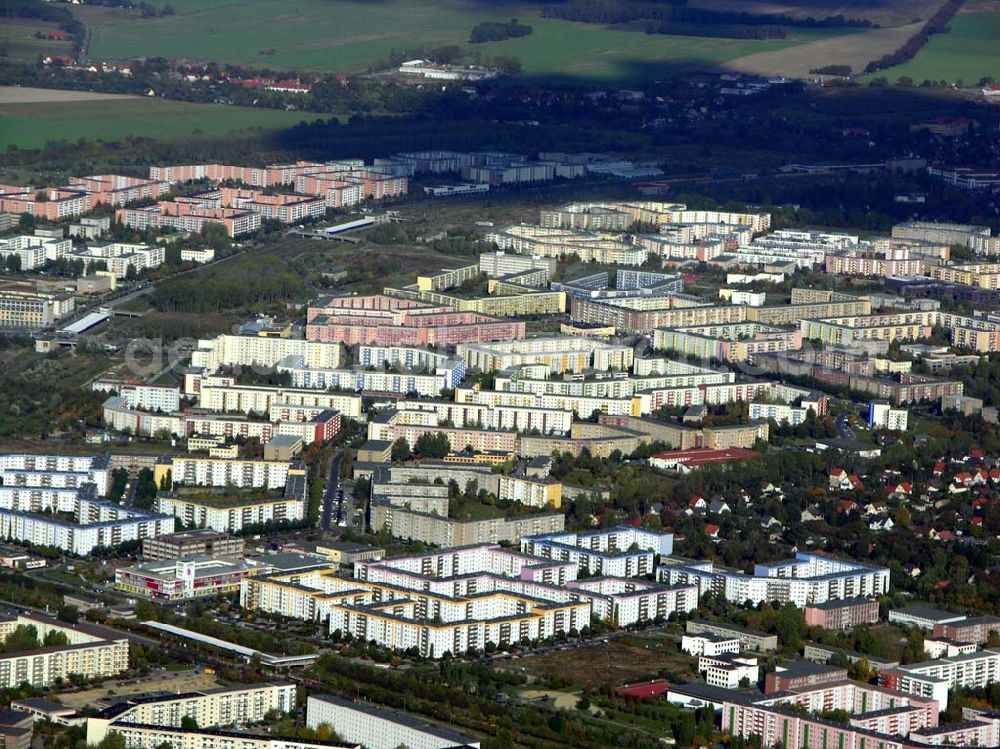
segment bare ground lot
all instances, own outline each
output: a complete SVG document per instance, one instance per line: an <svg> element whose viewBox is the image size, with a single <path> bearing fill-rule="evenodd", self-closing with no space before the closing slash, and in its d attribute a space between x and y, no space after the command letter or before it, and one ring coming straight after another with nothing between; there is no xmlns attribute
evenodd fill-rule
<svg viewBox="0 0 1000 749"><path fill-rule="evenodd" d="M613 686L657 677L661 670L683 673L690 673L691 659L685 655L613 641L536 655L529 655L513 661L504 661L502 667L514 671L522 671L539 677L565 679L572 684L587 689L595 689L603 685Z"/></svg>
<svg viewBox="0 0 1000 749"><path fill-rule="evenodd" d="M861 73L868 63L898 48L921 27L920 22L892 28L880 28L813 42L786 49L752 54L728 62L726 66L732 69L761 75L793 77L807 77L811 69L828 65L850 65L855 74Z"/></svg>
<svg viewBox="0 0 1000 749"><path fill-rule="evenodd" d="M122 100L138 98L128 95L67 90L12 86L0 86L0 105L74 102L118 99Z"/></svg>
<svg viewBox="0 0 1000 749"><path fill-rule="evenodd" d="M862 18L884 27L910 24L917 19L926 20L943 4L943 0L690 0L689 6L720 11L731 11L761 14L783 14L798 18L819 18L842 15L848 18Z"/></svg>

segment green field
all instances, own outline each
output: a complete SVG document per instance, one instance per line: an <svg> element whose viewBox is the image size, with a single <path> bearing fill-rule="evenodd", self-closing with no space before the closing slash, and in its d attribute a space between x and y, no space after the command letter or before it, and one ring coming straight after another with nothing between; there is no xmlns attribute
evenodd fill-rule
<svg viewBox="0 0 1000 749"><path fill-rule="evenodd" d="M495 5L475 0L296 0L290 3L285 0L181 0L174 4L177 15L146 20L119 10L93 18L90 54L93 59L122 59L154 55L195 60L206 59L274 68L363 72L392 52L451 43L485 55L514 55L520 58L528 75L599 80L641 80L669 74L678 68L723 62L757 52L772 51L837 34L829 31L790 29L786 40L763 41L656 35L604 29L599 26L539 18L541 4L514 1ZM535 33L525 38L481 45L466 44L472 26L483 20L505 20L514 16L533 26ZM80 16L88 22L89 9Z"/></svg>
<svg viewBox="0 0 1000 749"><path fill-rule="evenodd" d="M928 43L910 62L874 74L885 76L892 82L903 76L908 76L917 84L927 80L954 83L960 80L967 85L975 85L983 76L991 76L1000 82L1000 12L977 12L960 14L951 21L949 33L934 36Z"/></svg>
<svg viewBox="0 0 1000 749"><path fill-rule="evenodd" d="M22 149L40 148L50 141L76 142L80 138L110 142L132 137L178 138L188 136L198 132L218 135L252 128L275 129L292 126L304 119L313 119L319 116L279 110L256 109L138 98L68 102L60 101L24 104L0 104L0 152L12 144Z"/></svg>

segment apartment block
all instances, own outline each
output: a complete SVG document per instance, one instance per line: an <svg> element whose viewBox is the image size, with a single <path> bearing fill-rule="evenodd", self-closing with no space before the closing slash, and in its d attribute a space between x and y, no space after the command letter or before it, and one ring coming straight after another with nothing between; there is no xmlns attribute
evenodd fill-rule
<svg viewBox="0 0 1000 749"><path fill-rule="evenodd" d="M756 605L764 601L794 604L801 608L807 605L848 598L878 596L888 591L890 570L823 554L798 552L793 560L756 565L752 576L740 571L717 568L711 562L693 561L669 557L657 570L658 579L673 584L697 584L702 594L710 591L730 601L741 602L749 601Z"/></svg>
<svg viewBox="0 0 1000 749"><path fill-rule="evenodd" d="M857 598L827 601L823 603L807 605L804 609L805 619L807 626L818 626L825 629L840 630L850 629L856 626L864 624L873 624L879 622L879 607L877 599L859 597Z"/></svg>
<svg viewBox="0 0 1000 749"><path fill-rule="evenodd" d="M607 343L593 338L554 336L488 344L458 344L456 353L467 362L469 368L484 372L494 372L522 365L545 365L551 373L580 372L586 369L607 370L626 370L633 365L634 350L628 346Z"/></svg>
<svg viewBox="0 0 1000 749"><path fill-rule="evenodd" d="M245 542L243 538L208 529L201 529L168 534L142 540L141 555L146 560L184 560L196 557L222 557L240 559L244 557L245 549Z"/></svg>
<svg viewBox="0 0 1000 749"><path fill-rule="evenodd" d="M32 282L10 279L0 279L0 327L28 330L36 330L51 327L74 311L75 301L73 293L53 288L49 291L45 285Z"/></svg>
<svg viewBox="0 0 1000 749"><path fill-rule="evenodd" d="M645 262L647 253L645 249L613 235L567 229L558 229L522 224L509 226L486 233L485 241L494 243L500 251L536 256L557 258L563 256L572 256L583 262L595 262L604 264L637 266Z"/></svg>
<svg viewBox="0 0 1000 749"><path fill-rule="evenodd" d="M277 489L283 487L289 482L289 475L303 475L305 470L300 465L281 461L228 459L183 455L159 459L154 468L154 479L159 487L168 478L174 486L197 486Z"/></svg>
<svg viewBox="0 0 1000 749"><path fill-rule="evenodd" d="M209 224L220 224L231 238L244 236L257 231L262 223L262 214L245 209L205 207L197 202L178 201L162 201L152 206L137 208L119 208L115 215L117 222L125 226L141 230L152 228L167 228L186 232L199 233Z"/></svg>
<svg viewBox="0 0 1000 749"><path fill-rule="evenodd" d="M103 245L92 245L81 251L73 251L65 253L64 258L70 261L81 261L84 265L86 273L94 272L96 264L104 264L107 270L119 279L125 279L131 273L136 274L159 267L165 260L165 250L162 246L119 243L110 243Z"/></svg>
<svg viewBox="0 0 1000 749"><path fill-rule="evenodd" d="M657 556L670 556L673 548L673 535L628 527L606 530L574 533L570 532L530 536L521 539L521 551L529 555L573 564L590 575L608 575L614 577L634 577L653 574Z"/></svg>
<svg viewBox="0 0 1000 749"><path fill-rule="evenodd" d="M6 639L19 627L33 627L41 644L49 634L60 634L67 638L68 644L42 647L24 652L11 652L0 655L0 688L13 689L24 683L39 689L68 680L71 674L78 674L86 678L113 677L128 669L128 640L124 635L116 636L106 629L84 624L68 624L49 617L30 613L0 616L0 639Z"/></svg>
<svg viewBox="0 0 1000 749"><path fill-rule="evenodd" d="M455 749L459 747L477 749L480 745L478 740L420 718L371 703L354 701L330 694L308 696L306 710L306 725L313 729L324 724L331 726L341 740L364 745L370 749L396 749L402 745L410 749Z"/></svg>
<svg viewBox="0 0 1000 749"><path fill-rule="evenodd" d="M205 729L261 723L268 713L291 714L296 708L296 686L290 683L264 683L152 696L125 697L87 719L87 743L95 745L103 741L110 732L124 735L127 747L156 747L147 741L147 728L150 735L169 734L169 729L180 729L183 718L189 718ZM170 736L166 741L176 746L204 748L226 746L256 749L299 749L299 744L236 743L237 735L218 735L215 744L204 743L199 736L193 744L186 740L187 733L181 732ZM253 736L247 736L248 743L254 741ZM302 745L311 749L315 744Z"/></svg>
<svg viewBox="0 0 1000 749"><path fill-rule="evenodd" d="M178 518L188 527L207 528L220 532L239 533L247 527L263 525L269 523L293 523L303 520L306 514L305 499L304 475L301 480L287 485L283 496L254 499L227 499L222 495L214 495L206 498L186 497L162 491L155 500L158 512Z"/></svg>
<svg viewBox="0 0 1000 749"><path fill-rule="evenodd" d="M8 263L10 258L17 258L17 269L21 271L32 270L44 266L46 262L60 259L72 250L72 241L67 239L29 235L22 235L0 239L0 259Z"/></svg>
<svg viewBox="0 0 1000 749"><path fill-rule="evenodd" d="M549 507L559 509L562 504L562 484L552 480L502 475L499 479L497 495L498 499L540 508Z"/></svg>
<svg viewBox="0 0 1000 749"><path fill-rule="evenodd" d="M399 299L383 295L360 297L322 297L308 309L306 336L307 340L354 344L428 346L455 345L459 343L519 340L525 337L525 323L521 321L507 321L473 312L461 312L447 306L436 306L408 299Z"/></svg>
<svg viewBox="0 0 1000 749"><path fill-rule="evenodd" d="M985 645L993 634L1000 634L1000 617L992 616L976 616L967 618L954 622L939 622L934 624L933 633L935 637L944 637L956 641L974 643L980 645Z"/></svg>
<svg viewBox="0 0 1000 749"><path fill-rule="evenodd" d="M947 708L949 691L957 687L972 688L987 687L1000 679L1000 650L986 649L978 652L899 666L895 669L879 672L879 683L886 687L936 700L943 709Z"/></svg>

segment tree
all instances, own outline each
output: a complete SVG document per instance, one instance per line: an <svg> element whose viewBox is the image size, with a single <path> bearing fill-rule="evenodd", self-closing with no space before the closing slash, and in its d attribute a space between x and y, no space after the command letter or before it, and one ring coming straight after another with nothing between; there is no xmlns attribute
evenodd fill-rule
<svg viewBox="0 0 1000 749"><path fill-rule="evenodd" d="M180 728L185 729L194 730L199 728L199 725L197 719L190 715L186 715L182 717L180 724Z"/></svg>
<svg viewBox="0 0 1000 749"><path fill-rule="evenodd" d="M168 469L162 478L160 482L159 490L163 491L170 491L172 488L172 470Z"/></svg>
<svg viewBox="0 0 1000 749"><path fill-rule="evenodd" d="M441 459L448 455L451 451L451 445L447 435L441 432L433 433L425 433L418 438L416 442L416 449L417 453L424 457L436 459Z"/></svg>
<svg viewBox="0 0 1000 749"><path fill-rule="evenodd" d="M103 740L97 745L98 749L127 749L127 745L124 737L119 733L112 731L111 733L107 734Z"/></svg>
<svg viewBox="0 0 1000 749"><path fill-rule="evenodd" d="M79 609L75 606L68 604L63 604L57 611L56 617L61 621L72 624L79 622Z"/></svg>
<svg viewBox="0 0 1000 749"><path fill-rule="evenodd" d="M408 460L411 458L412 452L409 444L406 439L401 437L393 443L391 451L391 460L394 462L403 462Z"/></svg>

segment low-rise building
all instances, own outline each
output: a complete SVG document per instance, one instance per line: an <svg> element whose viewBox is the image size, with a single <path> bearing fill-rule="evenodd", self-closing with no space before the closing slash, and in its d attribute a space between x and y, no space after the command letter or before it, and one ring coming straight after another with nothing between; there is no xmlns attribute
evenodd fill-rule
<svg viewBox="0 0 1000 749"><path fill-rule="evenodd" d="M267 566L251 560L203 556L182 559L154 560L127 567L120 567L115 570L115 588L129 595L164 603L171 603L198 598L222 596L239 591L242 579L262 572Z"/></svg>
<svg viewBox="0 0 1000 749"><path fill-rule="evenodd" d="M695 657L705 656L714 657L729 653L738 653L741 648L740 639L729 636L723 636L704 633L706 634L683 634L681 644L681 650Z"/></svg>
<svg viewBox="0 0 1000 749"><path fill-rule="evenodd" d="M734 637L739 640L741 649L746 651L769 652L777 649L778 645L776 635L753 631L731 624L723 622L700 620L687 620L686 625L686 632L690 634L711 634L722 637Z"/></svg>
<svg viewBox="0 0 1000 749"><path fill-rule="evenodd" d="M900 608L896 608L888 610L888 622L908 626L915 626L932 632L939 625L957 623L967 619L966 615L935 608L925 604L913 604Z"/></svg>

